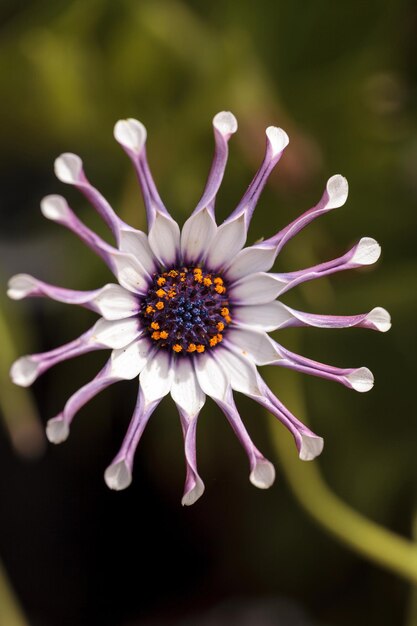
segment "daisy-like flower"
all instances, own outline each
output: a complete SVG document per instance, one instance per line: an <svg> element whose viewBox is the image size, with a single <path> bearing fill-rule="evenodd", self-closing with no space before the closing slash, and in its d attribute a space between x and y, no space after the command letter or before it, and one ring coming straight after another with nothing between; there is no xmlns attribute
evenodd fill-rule
<svg viewBox="0 0 417 626"><path fill-rule="evenodd" d="M178 409L184 439L186 470L183 504L191 505L203 494L204 485L197 471L196 449L196 430L198 417L208 395L220 407L248 455L251 483L260 488L270 488L275 478L275 469L254 445L241 419L234 400L233 391L243 393L270 411L293 435L301 460L312 460L322 452L323 440L304 425L280 402L259 374L257 367L268 364L288 368L335 381L360 392L368 391L373 385L373 374L366 367L341 369L310 360L288 350L268 336L268 331L295 326L313 326L323 328L363 327L384 332L390 328L390 316L383 308L377 307L368 313L345 317L313 314L295 310L276 299L298 284L345 270L375 263L380 254L380 247L374 239L365 237L339 258L306 269L285 273L270 273L271 268L284 245L315 218L343 205L348 195L347 180L338 174L330 178L319 202L276 234L251 246L245 247L249 225L257 202L271 172L280 159L289 141L286 132L276 127L266 128L266 150L262 164L236 208L220 226L216 224L214 206L228 157L228 141L237 128L237 121L230 112L221 112L213 118L215 146L214 158L202 197L181 230L164 206L152 178L146 156L146 129L138 120L130 119L116 122L114 136L131 160L141 187L148 220L148 235L129 226L118 217L104 197L87 180L80 157L70 153L62 154L55 162L55 172L59 180L75 187L86 197L114 234L115 246L109 245L80 221L62 196L50 194L41 201L43 216L70 229L106 263L118 281L92 291L76 291L50 285L27 274L19 274L10 279L8 295L12 298L43 297L88 308L101 316L94 326L74 341L48 352L21 357L11 367L12 381L25 387L55 364L94 350L111 349L110 358L100 372L68 400L61 413L48 421L46 432L50 442L59 443L67 439L72 420L81 407L106 387L120 380L138 379L139 389L134 413L120 450L105 472L105 481L111 489L121 490L130 485L135 451L148 420L164 396L170 393Z"/></svg>

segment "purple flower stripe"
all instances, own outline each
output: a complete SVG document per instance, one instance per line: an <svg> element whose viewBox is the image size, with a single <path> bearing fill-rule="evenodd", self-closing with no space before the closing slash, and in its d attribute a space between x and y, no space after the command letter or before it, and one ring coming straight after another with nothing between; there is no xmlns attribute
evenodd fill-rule
<svg viewBox="0 0 417 626"><path fill-rule="evenodd" d="M349 388L364 391L369 390L373 384L373 377L370 371L366 368L346 368L342 369L318 362L299 355L288 350L276 342L273 342L283 358L269 364L290 369L325 379L337 382Z"/></svg>
<svg viewBox="0 0 417 626"><path fill-rule="evenodd" d="M94 300L103 290L103 288L89 291L83 291L73 290L52 285L26 274L20 274L10 278L8 293L9 297L16 299L20 299L26 297L46 297L52 300L68 304L75 304L94 311L100 312Z"/></svg>
<svg viewBox="0 0 417 626"><path fill-rule="evenodd" d="M233 394L229 391L227 401L223 401L217 398L213 398L223 412L239 441L247 454L249 461L251 472L255 472L258 463L266 461L265 457L262 454L256 447L252 441L243 423L233 398Z"/></svg>
<svg viewBox="0 0 417 626"><path fill-rule="evenodd" d="M119 283L131 291L138 293L146 292L147 286L147 280L150 276L148 272L143 266L139 259L130 253L121 251L108 244L101 238L88 228L75 214L69 206L65 199L60 196L46 196L41 203L41 208L45 217L64 226L70 230L84 243L94 252L101 257L117 278Z"/></svg>
<svg viewBox="0 0 417 626"><path fill-rule="evenodd" d="M232 325L238 327L250 327L260 329L266 332L291 327L311 327L331 329L339 329L357 327L369 329L381 332L385 332L391 328L391 319L389 313L381 307L376 307L367 313L350 316L340 316L316 314L295 310L279 301L275 301L262 305L242 306L234 307L234 312Z"/></svg>
<svg viewBox="0 0 417 626"><path fill-rule="evenodd" d="M112 208L102 195L89 182L84 172L81 158L73 153L64 153L55 160L54 168L58 179L67 184L73 185L85 196L111 229L117 241L119 241L119 234L120 228L123 224L119 217L115 214Z"/></svg>
<svg viewBox="0 0 417 626"><path fill-rule="evenodd" d="M147 131L143 124L137 120L130 118L131 119L121 120L117 122L114 128L114 136L116 140L122 147L131 160L138 178L142 193L146 210L149 230L150 230L155 220L156 215L158 212L170 218L169 214L161 199L151 174L146 155L146 145Z"/></svg>
<svg viewBox="0 0 417 626"><path fill-rule="evenodd" d="M319 202L313 207L298 217L287 226L272 237L259 244L259 248L275 246L277 256L287 242L314 220L318 217L330 211L343 205L346 200L348 189L346 179L339 175L335 175L329 179L325 190Z"/></svg>
<svg viewBox="0 0 417 626"><path fill-rule="evenodd" d="M141 153L137 154L127 148L124 147L125 151L128 155L132 162L140 185L147 215L148 230L150 230L155 220L156 214L158 212L168 217L171 217L161 199L151 174L147 159L145 146L143 146Z"/></svg>
<svg viewBox="0 0 417 626"><path fill-rule="evenodd" d="M11 377L14 382L23 386L27 386L52 367L62 362L90 352L108 347L92 340L94 333L94 327L76 339L59 347L47 352L34 354L19 358L11 367Z"/></svg>
<svg viewBox="0 0 417 626"><path fill-rule="evenodd" d="M138 444L146 426L152 414L159 404L160 400L155 401L148 404L145 403L143 394L141 389L139 389L137 401L131 421L129 425L128 430L122 444L120 451L113 461L112 464L123 459L132 468L135 452Z"/></svg>
<svg viewBox="0 0 417 626"><path fill-rule="evenodd" d="M293 317L281 325L280 328L289 327L304 327L309 326L322 328L337 329L356 327L367 328L365 329L379 330L372 321L368 319L369 313L349 316L339 316L314 314L300 311L287 307Z"/></svg>
<svg viewBox="0 0 417 626"><path fill-rule="evenodd" d="M86 176L83 169L81 169L79 178L75 184L75 186L86 198L109 227L115 238L118 245L120 242L120 231L124 228L130 229L117 215L109 203L99 191L95 187L91 185Z"/></svg>
<svg viewBox="0 0 417 626"><path fill-rule="evenodd" d="M288 142L288 137L285 132L280 129L273 127L269 127L266 132L266 149L264 159L260 167L242 198L236 208L227 219L226 222L230 221L244 213L246 227L248 228L257 203L261 194L272 171L280 159Z"/></svg>
<svg viewBox="0 0 417 626"><path fill-rule="evenodd" d="M158 212L168 217L171 217L168 211L162 201L153 179L149 166L146 153L146 148L144 147L140 155L132 159L142 191L144 201L147 214L148 228L149 231L154 222L157 211Z"/></svg>
<svg viewBox="0 0 417 626"><path fill-rule="evenodd" d="M323 445L323 440L307 427L290 412L284 404L279 401L260 376L258 376L258 382L263 395L250 395L253 399L270 412L290 431L294 438L301 460L312 460L321 453Z"/></svg>
<svg viewBox="0 0 417 626"><path fill-rule="evenodd" d="M131 483L134 458L136 449L148 422L152 414L161 401L159 400L146 404L142 390L139 388L136 405L126 434L121 447L115 458L105 472L105 479L108 486L113 489L118 490L126 488Z"/></svg>
<svg viewBox="0 0 417 626"><path fill-rule="evenodd" d="M271 273L270 276L283 284L278 294L285 293L299 284L320 278L325 276L370 264L376 261L379 256L380 250L379 246L375 241L368 238L363 238L345 254L335 259L298 271L287 273ZM366 252L369 247L369 254ZM370 245L366 242L372 242Z"/></svg>
<svg viewBox="0 0 417 626"><path fill-rule="evenodd" d="M215 199L223 178L228 158L228 142L231 136L237 129L237 124L236 120L232 114L227 112L221 112L214 117L213 122L213 127L215 142L215 150L212 164L204 192L193 213L194 215L206 207L210 213L214 218Z"/></svg>
<svg viewBox="0 0 417 626"><path fill-rule="evenodd" d="M117 249L107 243L80 220L64 199L59 196L48 196L42 200L41 206L44 216L66 227L72 232L86 245L95 253L100 256L110 269L114 272L114 255L118 253ZM59 213L52 213L52 208L58 208Z"/></svg>
<svg viewBox="0 0 417 626"><path fill-rule="evenodd" d="M68 304L81 306L97 313L103 316L107 319L123 319L137 314L140 307L139 302L134 295L115 284L108 284L101 288L89 291L79 291L55 286L42 281L26 274L20 274L11 278L9 282L8 295L13 299L21 299L27 297L46 297L58 302ZM117 298L120 297L120 292L127 296L127 300L120 309L115 306Z"/></svg>
<svg viewBox="0 0 417 626"><path fill-rule="evenodd" d="M291 369L300 373L303 373L340 383L349 388L352 388L345 376L350 374L357 370L354 369L348 369L340 370L341 373L336 374L328 372L316 366L305 366L289 359L283 359L270 364Z"/></svg>
<svg viewBox="0 0 417 626"><path fill-rule="evenodd" d="M186 466L186 475L182 505L188 505L192 504L204 493L204 484L199 475L197 467L196 442L197 416L193 417L188 416L177 404L177 407L179 412L184 441L184 447Z"/></svg>

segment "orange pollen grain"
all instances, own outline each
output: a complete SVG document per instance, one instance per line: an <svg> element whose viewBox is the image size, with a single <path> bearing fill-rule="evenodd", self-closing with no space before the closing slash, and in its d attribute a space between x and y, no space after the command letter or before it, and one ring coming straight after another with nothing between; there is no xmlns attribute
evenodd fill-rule
<svg viewBox="0 0 417 626"><path fill-rule="evenodd" d="M167 333L169 332L165 331L166 330L160 332L160 338L163 339L167 339L169 334Z"/></svg>
<svg viewBox="0 0 417 626"><path fill-rule="evenodd" d="M202 275L200 274L196 274L194 277L195 281L199 283L202 283L203 281Z"/></svg>
<svg viewBox="0 0 417 626"><path fill-rule="evenodd" d="M178 276L178 271L174 270L172 270L168 272L168 274L170 277L174 277Z"/></svg>
<svg viewBox="0 0 417 626"><path fill-rule="evenodd" d="M156 291L156 295L160 298L164 297L166 294L164 290L162 289L160 289Z"/></svg>
<svg viewBox="0 0 417 626"><path fill-rule="evenodd" d="M188 345L187 352L191 353L195 351L196 351L196 345L192 343Z"/></svg>
<svg viewBox="0 0 417 626"><path fill-rule="evenodd" d="M163 277L159 277L157 281L157 283L159 286L163 286L166 282L166 279Z"/></svg>
<svg viewBox="0 0 417 626"><path fill-rule="evenodd" d="M216 336L218 344L219 343L223 340L223 335L219 333Z"/></svg>
<svg viewBox="0 0 417 626"><path fill-rule="evenodd" d="M212 281L211 278L207 277L205 277L203 281L203 282L206 287L210 287L208 286L212 285Z"/></svg>
<svg viewBox="0 0 417 626"><path fill-rule="evenodd" d="M225 317L229 315L229 309L226 307L225 307L221 309L221 314L224 318Z"/></svg>
<svg viewBox="0 0 417 626"><path fill-rule="evenodd" d="M151 306L150 305L146 307L146 313L148 314L153 313L155 309Z"/></svg>
<svg viewBox="0 0 417 626"><path fill-rule="evenodd" d="M223 285L223 280L219 277L215 277L213 282L218 285Z"/></svg>
<svg viewBox="0 0 417 626"><path fill-rule="evenodd" d="M155 340L159 340L160 338L160 332L158 331L156 331L152 333L151 337Z"/></svg>
<svg viewBox="0 0 417 626"><path fill-rule="evenodd" d="M155 304L155 305L158 310L162 310L164 307L164 303L160 301Z"/></svg>
<svg viewBox="0 0 417 626"><path fill-rule="evenodd" d="M226 292L226 288L220 285L216 285L215 290L217 293L221 294Z"/></svg>
<svg viewBox="0 0 417 626"><path fill-rule="evenodd" d="M158 323L156 322L152 322L151 324L151 328L154 330L159 330L159 328L160 328Z"/></svg>
<svg viewBox="0 0 417 626"><path fill-rule="evenodd" d="M226 315L225 318L226 323L229 324L230 324L230 323L232 320L232 318L228 315Z"/></svg>
<svg viewBox="0 0 417 626"><path fill-rule="evenodd" d="M224 323L220 322L218 323L217 323L216 327L218 331L223 331L225 327Z"/></svg>
<svg viewBox="0 0 417 626"><path fill-rule="evenodd" d="M212 337L209 342L211 347L214 347L218 342L217 336L213 337Z"/></svg>
<svg viewBox="0 0 417 626"><path fill-rule="evenodd" d="M178 353L182 351L182 346L178 344L176 344L172 346L173 351L177 352Z"/></svg>
<svg viewBox="0 0 417 626"><path fill-rule="evenodd" d="M196 347L196 351L199 353L203 353L205 350L205 346L201 344L198 344Z"/></svg>

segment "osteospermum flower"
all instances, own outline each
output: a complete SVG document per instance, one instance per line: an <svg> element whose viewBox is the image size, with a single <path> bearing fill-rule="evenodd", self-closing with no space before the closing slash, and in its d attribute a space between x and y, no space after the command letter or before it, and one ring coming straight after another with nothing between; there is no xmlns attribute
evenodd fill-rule
<svg viewBox="0 0 417 626"><path fill-rule="evenodd" d="M316 362L289 351L267 335L269 331L294 326L313 326L323 328L363 327L385 332L390 326L389 313L378 307L367 313L347 317L311 314L293 309L276 299L298 284L345 270L375 263L380 254L380 247L374 239L365 237L339 258L305 269L287 273L270 273L271 268L284 245L303 228L317 217L345 204L348 192L347 180L338 174L330 178L318 203L275 235L245 248L248 229L257 202L268 177L288 143L288 136L281 128L266 128L266 150L262 164L236 208L220 226L216 225L214 205L228 157L228 141L237 128L236 118L230 112L220 112L213 119L215 146L214 159L202 197L181 230L162 203L149 169L145 150L146 130L140 122L130 119L117 122L113 134L132 162L141 187L148 220L148 235L125 224L86 177L81 159L73 153L62 154L55 162L55 173L62 182L75 186L89 201L114 234L115 246L109 245L78 219L63 197L51 194L42 200L41 209L44 216L70 229L106 263L118 281L92 291L75 291L50 285L27 274L16 275L10 281L8 294L13 299L44 296L63 303L80 305L98 313L101 317L88 331L73 341L49 352L22 357L11 367L11 377L17 385L27 386L55 364L94 350L111 349L110 358L99 373L69 399L61 413L48 421L46 432L50 442L59 443L67 439L72 420L81 407L106 387L120 380L138 379L139 389L135 410L121 449L105 472L105 480L110 489L125 489L131 482L134 453L147 422L163 397L170 393L178 409L185 443L186 479L182 504L191 505L202 495L205 487L197 471L196 450L196 429L198 417L208 395L221 408L249 458L251 483L260 488L270 488L275 478L274 467L253 444L236 407L232 391L243 393L270 411L293 434L301 460L311 460L322 452L323 440L304 425L280 402L259 374L257 367L268 364L292 369L335 381L360 392L368 391L373 385L373 375L366 367L341 369Z"/></svg>

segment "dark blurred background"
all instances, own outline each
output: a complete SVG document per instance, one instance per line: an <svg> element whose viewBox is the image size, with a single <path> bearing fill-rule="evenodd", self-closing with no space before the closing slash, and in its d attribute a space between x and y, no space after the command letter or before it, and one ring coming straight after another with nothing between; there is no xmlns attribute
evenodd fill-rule
<svg viewBox="0 0 417 626"><path fill-rule="evenodd" d="M312 312L354 314L384 305L393 315L393 328L386 336L357 329L337 331L310 329L277 333L278 340L310 357L342 367L370 366L377 381L372 393L361 395L320 379L305 379L274 369L267 380L292 410L303 404L312 429L325 437L325 450L317 463L329 488L358 512L400 535L411 537L416 501L417 448L415 406L417 166L417 4L406 0L284 2L145 0L2 0L0 4L0 169L1 352L0 400L4 418L0 432L0 559L31 626L235 625L410 626L417 624L411 584L340 545L305 513L288 482L292 467L277 453L270 436L274 428L297 455L285 430L251 403L240 401L243 418L258 447L277 465L277 484L265 493L249 485L246 458L217 408L208 401L200 418L198 438L199 467L207 492L192 508L181 508L184 468L181 431L171 401L164 401L148 426L137 452L132 487L118 494L106 489L102 474L119 447L135 403L136 383L119 383L96 398L76 417L69 441L60 446L45 445L39 425L60 411L67 397L96 374L106 356L91 354L55 368L35 383L32 392L13 388L6 373L16 355L47 350L76 337L93 322L92 313L45 301L6 302L5 293L8 276L27 271L46 281L77 289L93 289L110 280L106 270L73 236L40 217L39 200L48 193L63 193L86 222L105 233L84 200L53 177L52 160L64 150L81 154L89 176L127 222L145 229L143 205L129 162L111 136L116 119L135 116L148 127L148 154L162 197L180 223L192 212L204 185L212 154L211 117L220 110L233 110L239 121L239 132L231 139L231 158L218 203L219 217L225 217L238 201L262 158L266 125L283 126L291 141L259 204L249 240L271 234L318 201L328 177L338 172L348 177L351 193L346 205L311 225L279 256L278 271L298 269L341 254L362 235L373 236L383 245L383 257L374 270L353 271L297 289L284 302ZM0 602L0 625L13 625Z"/></svg>

